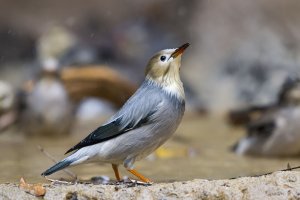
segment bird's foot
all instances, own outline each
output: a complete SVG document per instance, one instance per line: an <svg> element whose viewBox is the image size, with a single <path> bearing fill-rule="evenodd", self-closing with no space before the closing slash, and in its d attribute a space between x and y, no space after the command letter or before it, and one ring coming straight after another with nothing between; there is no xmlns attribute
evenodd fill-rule
<svg viewBox="0 0 300 200"><path fill-rule="evenodd" d="M144 176L134 169L127 169L128 171L137 177L143 182L140 183L150 184L150 186L153 182L148 178Z"/></svg>

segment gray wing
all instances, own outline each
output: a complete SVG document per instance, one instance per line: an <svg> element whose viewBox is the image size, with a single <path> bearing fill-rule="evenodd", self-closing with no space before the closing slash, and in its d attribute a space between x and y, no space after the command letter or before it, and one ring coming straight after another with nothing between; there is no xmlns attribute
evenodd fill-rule
<svg viewBox="0 0 300 200"><path fill-rule="evenodd" d="M153 123L155 119L154 114L157 112L159 103L162 101L162 97L159 94L159 88L147 87L144 83L139 90L128 100L116 115L114 115L110 121L106 124L99 127L91 133L84 139L76 145L67 151L66 154L75 150L109 140L125 133L129 131L150 123Z"/></svg>

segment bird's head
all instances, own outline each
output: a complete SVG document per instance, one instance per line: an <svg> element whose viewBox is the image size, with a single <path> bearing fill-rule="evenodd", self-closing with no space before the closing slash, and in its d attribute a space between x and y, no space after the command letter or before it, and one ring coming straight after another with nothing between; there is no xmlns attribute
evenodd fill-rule
<svg viewBox="0 0 300 200"><path fill-rule="evenodd" d="M181 58L182 54L186 48L191 44L186 43L178 48L172 49L168 49L162 50L155 54L150 60L147 66L146 71L146 79L147 79L157 84L165 89L169 92L178 96L184 98L184 93L181 80L180 79L180 74Z"/></svg>
<svg viewBox="0 0 300 200"><path fill-rule="evenodd" d="M282 86L280 92L279 90L278 98L279 104L284 105L299 105L300 103L300 78L298 77L294 77L290 76L288 77L287 77Z"/></svg>

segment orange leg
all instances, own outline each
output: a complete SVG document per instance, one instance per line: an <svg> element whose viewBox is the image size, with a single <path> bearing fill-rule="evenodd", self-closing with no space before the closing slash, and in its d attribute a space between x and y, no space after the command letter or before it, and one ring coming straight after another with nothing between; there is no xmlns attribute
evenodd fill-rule
<svg viewBox="0 0 300 200"><path fill-rule="evenodd" d="M118 180L116 181L121 181L120 174L119 175L118 165L112 164L112 167L114 171L116 179Z"/></svg>
<svg viewBox="0 0 300 200"><path fill-rule="evenodd" d="M150 183L153 182L149 179L145 177L141 174L136 171L137 170L131 169L127 169L128 171L137 177L142 181L146 183Z"/></svg>

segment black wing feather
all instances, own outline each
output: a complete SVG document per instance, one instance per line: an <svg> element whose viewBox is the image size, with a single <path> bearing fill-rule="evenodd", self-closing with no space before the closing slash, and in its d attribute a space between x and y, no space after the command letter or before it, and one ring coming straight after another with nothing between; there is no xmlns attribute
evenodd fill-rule
<svg viewBox="0 0 300 200"><path fill-rule="evenodd" d="M103 142L116 137L129 131L133 129L141 127L141 126L146 124L149 122L150 118L155 112L156 111L151 111L148 115L141 119L140 119L138 123L131 122L126 126L125 127L121 125L122 118L120 117L113 121L105 125L99 127L91 133L84 139L76 145L68 150L65 154L69 153L75 150L88 146Z"/></svg>
<svg viewBox="0 0 300 200"><path fill-rule="evenodd" d="M86 138L81 141L76 145L68 150L65 154L66 154L75 150L79 149L83 147L88 146L101 142L108 140L119 135L123 133L123 132L120 126L120 118L107 124L99 127L87 136Z"/></svg>
<svg viewBox="0 0 300 200"><path fill-rule="evenodd" d="M266 137L269 137L274 131L276 127L276 124L274 120L272 119L264 121L260 121L253 123L252 123L247 126L248 134L249 136L254 135L258 135Z"/></svg>

